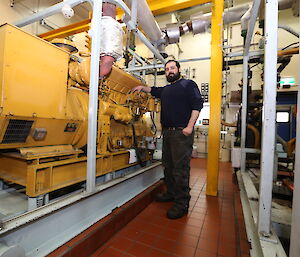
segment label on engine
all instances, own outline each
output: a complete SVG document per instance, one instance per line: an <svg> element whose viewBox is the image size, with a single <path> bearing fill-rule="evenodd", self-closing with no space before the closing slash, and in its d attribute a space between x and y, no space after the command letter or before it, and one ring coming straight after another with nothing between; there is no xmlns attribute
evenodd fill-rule
<svg viewBox="0 0 300 257"><path fill-rule="evenodd" d="M64 132L75 132L77 128L77 123L67 123L66 127L65 128Z"/></svg>

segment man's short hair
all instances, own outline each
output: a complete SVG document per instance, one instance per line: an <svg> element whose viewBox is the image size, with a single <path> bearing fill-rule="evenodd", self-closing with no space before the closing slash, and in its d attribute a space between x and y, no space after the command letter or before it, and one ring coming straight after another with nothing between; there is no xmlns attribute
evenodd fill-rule
<svg viewBox="0 0 300 257"><path fill-rule="evenodd" d="M172 60L168 60L165 64L164 68L166 68L166 65L171 62L175 62L176 65L179 70L180 66L180 63L178 61L174 60L170 59Z"/></svg>

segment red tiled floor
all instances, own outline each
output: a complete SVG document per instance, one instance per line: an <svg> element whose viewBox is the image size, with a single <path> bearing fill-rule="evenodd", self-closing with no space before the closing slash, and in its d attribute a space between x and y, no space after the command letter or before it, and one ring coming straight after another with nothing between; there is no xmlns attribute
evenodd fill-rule
<svg viewBox="0 0 300 257"><path fill-rule="evenodd" d="M175 256L171 253L169 253L156 249L151 249L149 253L148 257L168 257Z"/></svg>
<svg viewBox="0 0 300 257"><path fill-rule="evenodd" d="M120 257L122 254L123 253L113 248L109 247L105 249L104 249L99 256L106 257Z"/></svg>
<svg viewBox="0 0 300 257"><path fill-rule="evenodd" d="M122 252L126 252L131 246L132 244L133 246L134 241L131 240L123 237L121 236L116 236L111 239L111 240L107 242L107 245Z"/></svg>
<svg viewBox="0 0 300 257"><path fill-rule="evenodd" d="M194 257L216 257L216 253L212 253L199 249L198 249L195 254Z"/></svg>
<svg viewBox="0 0 300 257"><path fill-rule="evenodd" d="M93 257L115 256L119 254L118 256L155 257L181 256L184 257L225 257L250 256L249 252L250 246L247 240L239 194L238 186L232 182L232 169L230 163L220 163L219 186L219 190L218 197L206 196L206 160L202 159L193 159L191 162L191 196L190 207L188 215L177 220L169 220L166 216L166 212L173 203L161 203L153 202L148 206L124 228L119 231L118 233L93 255Z"/></svg>
<svg viewBox="0 0 300 257"><path fill-rule="evenodd" d="M143 243L143 244L151 246L155 244L158 240L158 237L156 235L150 234L146 232L143 232L139 238L138 237L137 242Z"/></svg>
<svg viewBox="0 0 300 257"><path fill-rule="evenodd" d="M174 253L175 256L186 257L193 257L196 251L196 248L189 246L188 246L184 244L179 244L175 246Z"/></svg>
<svg viewBox="0 0 300 257"><path fill-rule="evenodd" d="M150 247L144 244L137 242L136 242L125 252L128 254L134 256L145 256L149 255L150 251L153 248L151 247Z"/></svg>

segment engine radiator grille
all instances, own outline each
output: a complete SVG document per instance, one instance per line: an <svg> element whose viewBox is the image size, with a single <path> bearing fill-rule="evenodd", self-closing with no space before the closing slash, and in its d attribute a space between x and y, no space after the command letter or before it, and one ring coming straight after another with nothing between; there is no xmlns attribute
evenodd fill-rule
<svg viewBox="0 0 300 257"><path fill-rule="evenodd" d="M3 144L20 143L25 143L28 136L30 132L31 126L32 128L33 121L23 120L18 120L10 119L4 136L2 142Z"/></svg>

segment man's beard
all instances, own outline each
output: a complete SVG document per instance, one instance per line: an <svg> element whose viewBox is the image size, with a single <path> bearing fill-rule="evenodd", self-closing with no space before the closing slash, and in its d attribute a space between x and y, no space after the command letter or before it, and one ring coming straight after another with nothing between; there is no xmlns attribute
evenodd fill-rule
<svg viewBox="0 0 300 257"><path fill-rule="evenodd" d="M166 77L167 81L171 83L177 81L180 77L181 76L180 72L176 72L178 73L173 74L175 73L171 73L167 76Z"/></svg>

